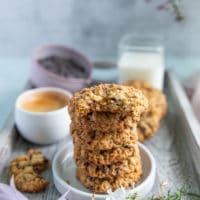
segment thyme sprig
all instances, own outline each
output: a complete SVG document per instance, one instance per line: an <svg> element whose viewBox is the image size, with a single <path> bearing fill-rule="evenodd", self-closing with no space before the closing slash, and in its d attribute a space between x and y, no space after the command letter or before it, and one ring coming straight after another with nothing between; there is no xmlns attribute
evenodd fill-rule
<svg viewBox="0 0 200 200"><path fill-rule="evenodd" d="M169 190L166 195L159 196L161 195L149 197L143 200L182 200L183 197L191 197L193 199L200 199L200 195L198 194L193 193L185 191L185 190L178 189L177 191L173 192L172 192ZM130 196L125 199L127 200L135 200L137 199L137 195L135 194L132 196Z"/></svg>
<svg viewBox="0 0 200 200"><path fill-rule="evenodd" d="M119 189L114 192L110 191L108 191L108 198L105 199L108 200L137 200L138 198L144 200L182 200L186 198L189 199L200 199L200 194L197 194L193 192L191 192L193 188L188 186L186 187L190 189L185 189L184 187L180 189L174 190L176 191L169 190L166 192L164 192L164 190L166 191L165 186L166 188L167 182L164 182L160 184L160 189L159 193L152 196L151 197L143 198L138 194L136 193L131 193L130 191L126 193L126 190L123 188Z"/></svg>
<svg viewBox="0 0 200 200"><path fill-rule="evenodd" d="M154 195L151 197L144 198L143 200L182 200L183 197L189 197L193 199L200 199L200 194L192 193L194 192L189 192L185 189L184 188L180 189L178 189L174 192L173 192L170 190L169 189L165 195L163 191L164 187L168 184L166 182L162 182L160 185L160 191L158 195ZM134 194L129 196L125 199L128 200L137 200L138 195L136 194Z"/></svg>

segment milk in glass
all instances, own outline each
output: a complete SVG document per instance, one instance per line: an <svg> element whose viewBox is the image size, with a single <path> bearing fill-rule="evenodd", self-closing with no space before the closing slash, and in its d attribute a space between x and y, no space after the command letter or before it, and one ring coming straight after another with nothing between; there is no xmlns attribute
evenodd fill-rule
<svg viewBox="0 0 200 200"><path fill-rule="evenodd" d="M127 39L123 49L123 45L121 46L119 59L118 62L119 78L119 82L122 83L131 80L138 80L145 81L149 83L156 88L162 90L163 87L164 69L163 48L161 47L153 46L149 46L149 42L146 47L144 42L142 46L138 46L138 42L136 47L132 42L131 46L127 46Z"/></svg>

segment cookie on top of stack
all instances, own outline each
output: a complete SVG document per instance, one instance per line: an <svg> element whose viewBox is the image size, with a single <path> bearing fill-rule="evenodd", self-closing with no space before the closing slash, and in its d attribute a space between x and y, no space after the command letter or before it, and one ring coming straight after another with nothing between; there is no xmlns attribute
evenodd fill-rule
<svg viewBox="0 0 200 200"><path fill-rule="evenodd" d="M136 80L132 81L129 81L124 84L130 86L131 86L142 91L144 95L148 98L149 104L149 106L147 112L143 114L140 121L137 126L137 130L138 138L140 142L144 142L144 140L148 139L155 135L159 127L161 119L163 118L166 113L167 109L167 103L165 95L159 90L155 88L149 84L145 82L144 82Z"/></svg>
<svg viewBox="0 0 200 200"><path fill-rule="evenodd" d="M93 192L98 193L106 193L108 189L115 190L120 187L128 188L140 180L142 173L142 167L141 160L137 143L137 138L136 129L137 123L140 119L140 115L144 113L148 106L148 101L141 91L138 90L131 87L112 84L102 84L90 88L86 88L74 95L71 99L68 107L71 118L71 132L74 144L74 156L76 164L76 175L80 182Z"/></svg>

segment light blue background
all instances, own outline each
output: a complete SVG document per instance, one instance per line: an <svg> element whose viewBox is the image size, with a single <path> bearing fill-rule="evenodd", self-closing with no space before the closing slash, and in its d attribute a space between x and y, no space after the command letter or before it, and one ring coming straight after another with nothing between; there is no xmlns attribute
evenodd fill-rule
<svg viewBox="0 0 200 200"><path fill-rule="evenodd" d="M200 68L200 16L199 11L200 5L200 1L196 0L183 0L183 10L187 19L182 23L175 22L172 11L159 11L155 8L163 1L157 0L153 0L146 5L145 0L86 0L8 0L6 1L0 0L0 82L0 127L2 127L7 115L13 108L15 100L29 77L30 56L33 49L43 43L58 43L70 46L81 51L92 60L111 59L116 59L117 55L117 44L122 35L128 32L135 32L141 34L159 34L164 38L163 43L166 49L166 66L173 68L182 78L188 75L194 70Z"/></svg>

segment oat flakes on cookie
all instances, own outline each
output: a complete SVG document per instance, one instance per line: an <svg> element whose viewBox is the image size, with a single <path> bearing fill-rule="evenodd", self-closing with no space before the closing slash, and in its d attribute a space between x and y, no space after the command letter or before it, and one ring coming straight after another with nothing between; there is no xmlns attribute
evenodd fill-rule
<svg viewBox="0 0 200 200"><path fill-rule="evenodd" d="M150 138L155 135L156 132L159 127L161 119L163 118L166 113L167 109L167 103L165 95L159 90L153 87L149 84L145 82L139 81L130 81L125 83L125 85L128 85L141 90L148 99L149 103L149 106L147 112L142 115L141 118L140 122L138 124L137 130L139 141L142 142L145 140Z"/></svg>
<svg viewBox="0 0 200 200"><path fill-rule="evenodd" d="M117 114L119 113L103 112L92 112L82 117L78 117L74 112L72 116L71 114L71 118L73 122L77 126L89 131L95 130L104 131L110 131L123 130L127 128L132 128L133 124L138 121L138 118L136 118L132 115L128 115L123 113Z"/></svg>
<svg viewBox="0 0 200 200"><path fill-rule="evenodd" d="M35 193L38 192L45 190L49 183L46 179L43 178L33 171L28 171L24 170L23 172L16 175L15 174L14 180L15 178L15 184L18 190L22 191L23 192Z"/></svg>
<svg viewBox="0 0 200 200"><path fill-rule="evenodd" d="M69 103L69 111L70 115L73 115L74 111L77 116L85 116L92 112L96 112L100 111L100 112L123 113L131 113L135 118L139 120L141 114L145 111L148 106L148 101L141 91L128 86L125 86L113 84L101 84L93 87L86 88L81 91L74 94Z"/></svg>
<svg viewBox="0 0 200 200"><path fill-rule="evenodd" d="M84 147L80 146L77 144L75 144L74 147L74 156L75 160L80 159L84 159L98 166L99 165L109 165L117 162L128 158L129 157L135 156L139 150L137 144L136 144L129 146L124 146L116 148L114 148L110 150L99 150L93 151L84 149Z"/></svg>
<svg viewBox="0 0 200 200"><path fill-rule="evenodd" d="M74 125L72 121L70 128L74 142L79 144L80 146L84 146L84 149L91 150L108 150L119 147L124 146L129 146L134 145L137 141L138 137L136 131L136 123L135 123L133 128L127 128L122 131L123 130L108 131L106 132L97 130L89 131L80 127L77 129L75 123Z"/></svg>
<svg viewBox="0 0 200 200"><path fill-rule="evenodd" d="M91 177L81 172L83 171L79 169L77 169L76 172L77 177L83 185L84 185L93 192L96 193L106 193L110 188L113 192L114 191L119 188L122 187L126 188L133 187L135 182L137 182L140 180L142 173L142 169L140 169L131 173L124 174L123 176L118 176L111 178L105 177L107 178L97 178Z"/></svg>
<svg viewBox="0 0 200 200"><path fill-rule="evenodd" d="M13 159L10 163L8 178L9 181L13 174L15 182L17 188L22 191L27 192L38 192L44 190L48 185L48 181L41 177L40 176L39 174L44 171L48 169L49 165L49 162L39 149L29 149L26 154L17 157Z"/></svg>
<svg viewBox="0 0 200 200"><path fill-rule="evenodd" d="M147 110L148 105L148 101L141 91L132 87L113 84L102 84L90 88L86 88L79 92L74 94L70 101L68 108L71 119L71 125L70 130L74 144L74 157L76 164L76 173L77 177L81 183L93 192L100 193L106 193L108 189L115 190L120 187L128 188L140 180L142 173L142 165L137 142L136 124L140 119L141 115Z"/></svg>
<svg viewBox="0 0 200 200"><path fill-rule="evenodd" d="M153 110L157 116L158 115L162 118L165 114L167 110L167 103L165 95L163 92L155 88L149 84L145 82L136 80L132 81L129 81L124 84L130 86L131 86L142 91L144 95L148 98L149 105L148 110Z"/></svg>
<svg viewBox="0 0 200 200"><path fill-rule="evenodd" d="M141 170L142 166L141 165L141 159L138 151L138 155L136 155L133 157L128 157L127 159L119 161L110 165L102 165L98 166L90 162L86 162L85 160L80 159L76 161L77 167L77 168L81 169L83 173L91 177L98 178L108 178L115 177L119 175L122 176L125 174Z"/></svg>

